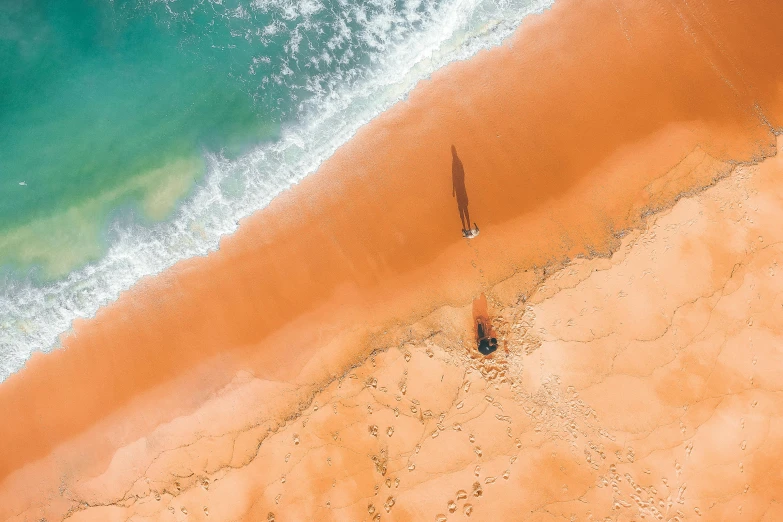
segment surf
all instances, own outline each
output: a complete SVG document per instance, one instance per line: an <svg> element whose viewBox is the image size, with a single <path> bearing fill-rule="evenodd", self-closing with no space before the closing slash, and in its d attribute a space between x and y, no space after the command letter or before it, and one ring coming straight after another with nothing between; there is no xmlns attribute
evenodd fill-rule
<svg viewBox="0 0 783 522"><path fill-rule="evenodd" d="M317 71L286 85L286 79L295 76L290 62L283 59L265 75L258 74L264 66L273 65L253 56L248 76L249 92L265 96L275 92L291 94L293 102L281 114L279 138L260 143L235 158L225 150L203 151L206 175L165 221L150 223L119 219L107 225L107 249L100 258L52 282L42 283L30 277L4 276L0 298L0 381L19 370L34 351L47 351L56 348L59 336L68 330L75 319L88 318L142 278L162 272L180 260L205 255L218 248L220 238L235 231L241 219L268 205L275 197L310 174L369 121L405 97L417 83L451 61L468 59L482 49L500 45L519 25L526 16L548 8L552 1L543 0L499 2L484 0L452 0L425 7L421 3L409 2L398 12L384 4L340 4L339 8L350 14L349 23L336 17L323 52L333 47L338 52L309 56L325 63L331 58L333 69ZM323 4L268 1L247 5L223 6L221 13L229 13L233 20L247 21L252 8L278 13L263 27L248 26L249 34L264 38L289 30L282 48L290 55L306 44L303 34L314 16L326 8ZM366 51L358 61L349 59L362 48ZM177 12L166 23L180 23ZM299 20L300 25L285 24L291 20ZM352 50L346 42L359 46Z"/></svg>

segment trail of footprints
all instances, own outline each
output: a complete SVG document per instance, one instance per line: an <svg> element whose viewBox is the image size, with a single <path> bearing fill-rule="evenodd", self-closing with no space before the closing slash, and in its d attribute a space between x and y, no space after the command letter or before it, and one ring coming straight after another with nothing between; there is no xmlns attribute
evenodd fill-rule
<svg viewBox="0 0 783 522"><path fill-rule="evenodd" d="M597 474L596 488L612 486L611 512L630 509L639 515L654 520L681 522L686 519L683 511L685 484L677 484L675 495L666 478L662 479L668 490L665 495L652 486L642 487L628 471L620 475L618 464L635 462L634 450L630 446L609 455L607 447L615 444L614 438L599 425L594 411L580 399L573 387L563 388L557 375L545 380L534 394L524 394L511 377L520 364L512 355L493 360L462 354L462 362L468 370L466 374L475 371L480 375L486 390L508 387L515 401L532 420L536 421L534 431L549 434L550 438L563 441L572 448L574 454L583 454L585 462L595 472L606 470L605 474ZM477 464L474 469L475 481L468 487L459 490L443 501L444 511L435 514L433 519L439 522L446 522L451 515L473 516L480 499L485 498L486 489L499 480L509 480L517 455L510 455L508 468L498 475L481 477L481 465ZM421 402L411 397L409 409L412 415L417 415L424 425L436 423L428 435L433 440L446 429L445 422L465 408L473 381L466 379L460 388L458 399L450 410L436 415L428 409L422 410ZM506 436L513 439L513 448L519 450L524 446L512 429L513 417L503 412L503 404L488 393L484 398L488 407L496 408L495 419L508 425L504 431ZM464 430L461 422L455 421L449 426L456 432L464 432L478 460L482 461L483 451L475 435ZM415 461L427 439L426 432L421 441L414 449L408 460L407 470L414 473L416 466ZM367 509L373 520L383 520L372 502ZM395 496L389 496L383 506L384 513L389 513L395 502ZM401 394L406 394L407 372L405 370L399 386ZM411 354L407 350L404 356L406 363L411 362ZM398 476L394 481L394 488L399 489L401 481ZM678 478L680 465L675 461L674 467ZM391 436L395 427L389 426L386 432ZM429 347L425 352L429 358L434 356ZM523 343L519 343L528 354L531 350ZM602 520L613 520L615 516L606 516ZM699 507L692 509L700 517ZM386 478L386 486L390 486L391 480ZM372 434L376 437L377 429L372 429Z"/></svg>
<svg viewBox="0 0 783 522"><path fill-rule="evenodd" d="M391 516L400 494L404 496L406 481L410 481L412 488L422 480L416 477L416 461L421 452L426 450L428 444L437 444L437 438L447 429L462 433L471 446L475 459L480 463L484 457L484 451L475 434L464 428L462 422L455 420L447 426L448 419L459 416L464 419L474 409L479 416L486 409L495 409L494 419L507 426L501 430L506 437L513 438L512 416L505 413L502 404L491 391L505 388L517 402L527 404L526 413L533 417L539 416L543 429L552 429L553 418L574 418L573 411L564 416L562 411L553 413L550 419L539 406L551 404L554 398L560 398L555 390L559 383L551 382L551 389L532 397L514 393L515 384L510 374L519 368L518 354L509 353L493 359L457 351L457 355L438 349L439 355L464 368L465 378L456 393L457 399L447 411L434 412L415 397L409 397L409 378L408 365L414 357L409 348L403 351L404 367L390 393L388 388L379 383L379 376L369 375L364 381L364 388L370 392L371 401L365 405L368 418L384 407L391 409L396 419L402 415L418 419L422 426L422 434L419 442L408 454L390 455L383 437L392 438L395 432L395 425L367 424L367 435L376 441L377 453L368 456L380 482L375 484L372 498L367 505L367 513L372 521L379 521ZM499 480L509 480L516 457L509 456L509 467L497 476L482 476L481 464L476 464L473 471L474 480L443 500L443 512L433 513L432 520L444 522L452 515L473 516L479 502L485 498L486 489ZM406 464L398 469L396 476L386 477L392 466L403 459ZM427 358L432 359L436 355L432 345L427 345L423 352ZM471 393L471 387L477 382L481 382L483 389ZM511 448L521 449L522 443L515 437ZM432 390L434 395L449 394L445 389ZM361 368L347 377L356 380ZM295 434L292 441L294 445L299 445L299 436ZM375 360L371 357L370 366L375 367ZM410 479L401 474L407 471ZM577 430L574 423L569 430ZM337 413L337 404L331 406ZM476 374L479 380L469 377ZM478 397L483 393L483 401Z"/></svg>
<svg viewBox="0 0 783 522"><path fill-rule="evenodd" d="M412 454L408 456L407 471L413 473L416 469L416 457L421 451L428 434L430 439L435 439L447 429L446 420L463 409L472 384L471 379L465 379L458 391L459 400L452 407L451 411L443 411L436 414L429 409L423 409L419 400L415 398L407 399L410 416L416 417L426 426L434 424L423 436L421 442L414 447ZM461 514L467 517L473 515L475 510L474 503L484 496L486 485L492 484L498 480L508 480L511 475L511 468L506 469L498 476L486 476L483 480L484 484L480 481L481 466L477 464L474 469L475 480L467 488L456 491L452 497L444 500L444 512L433 515L434 520L444 522L453 514ZM467 369L467 373L477 371L485 382L485 386L492 384L497 389L508 381L506 376L510 368L508 362L501 359L495 361L481 357L468 356L459 362ZM380 507L378 502L368 502L367 511L373 521L381 521L384 513L390 513L396 502L395 495L389 495ZM412 360L412 353L406 349L403 356L406 366L397 384L396 402L401 402L408 392L408 377L407 364ZM497 420L510 424L512 420L511 416L503 414L503 405L491 395L484 395L488 407L495 407L501 412L494 415ZM377 473L382 477L386 475L389 457L382 452L371 457ZM482 459L483 451L474 434L465 432L465 436L472 447L476 458ZM399 490L402 481L399 477L385 479L384 483L387 489ZM378 379L374 375L366 380L366 387L386 393L386 390L378 385ZM378 438L382 428L372 423L368 428L369 436ZM454 431L463 432L462 422L454 421L450 427ZM428 358L434 358L435 352L429 345L424 352ZM384 431L389 438L394 434L395 426L388 426ZM399 407L394 407L395 418L400 416ZM376 484L374 495L378 496L381 488ZM515 462L517 456L511 456L509 460L510 465ZM520 448L521 444L516 438L516 447ZM512 430L508 425L507 429L509 437Z"/></svg>
<svg viewBox="0 0 783 522"><path fill-rule="evenodd" d="M411 386L409 367L418 348L404 347L402 371L395 376L382 373L376 375L375 357L346 376L340 384L360 381L362 385L350 387L354 393L335 392L325 408L336 416L345 407L358 408L366 412L366 433L376 450L367 459L377 478L365 512L373 522L394 518L395 506L405 502L405 492L426 480L417 474L416 464L422 454L448 429L468 442L476 462L471 480L442 500L442 509L432 514L430 520L445 522L451 517L470 517L475 515L491 493L494 484L509 480L523 444L514 428L514 413L504 411L504 402L510 400L509 410L523 411L529 421L534 421L534 431L545 440L557 440L571 448L573 455L584 455L585 462L596 474L596 488L611 489L612 512L632 508L654 520L663 520L663 514L668 514L667 521L680 522L686 518L677 507L684 505L684 486L677 484L666 489L680 488L675 496L639 485L630 473L622 473L617 464L633 463L635 456L632 448L612 454L608 447L614 444L613 437L599 426L594 411L579 398L573 387L563 387L557 375L545 379L534 394L524 392L514 378L521 372L522 352L529 353L529 336L524 329L499 325L498 330L517 337L502 354L500 349L496 357L486 358L468 352L460 347L453 350L442 349L431 339L417 355L434 359L437 351L439 364L455 366L465 372L462 382L457 389L431 389L433 397L454 397L453 403L444 411L436 411L409 393ZM395 420L404 417L416 419L421 425L421 436L413 448L392 455L388 448L397 428L390 422L372 422L374 413L389 410ZM291 450L282 456L290 475L303 457L300 448L309 418L306 410L298 421L302 427L288 433ZM471 420L490 411L493 425L492 439L502 438L508 441L501 452L495 439L485 441L491 449L486 453L479 439L468 426ZM482 475L482 461L492 461L495 465L504 451L508 459L508 467L494 475ZM340 431L350 427L341 425L328 438L341 445ZM283 490L274 497L275 510L283 510ZM284 472L276 481L281 488L289 482ZM526 310L518 320L528 325L532 320ZM335 488L340 477L336 466L331 486ZM322 504L327 509L339 508L326 499ZM275 512L268 511L267 522L275 521ZM308 409L314 413L320 409L317 402ZM204 516L210 516L208 507L203 505ZM366 372L370 374L362 381L358 375ZM187 507L181 506L181 513L187 515ZM448 340L443 338L441 345L449 346ZM331 457L326 457L326 464L331 467ZM297 456L291 464L292 451Z"/></svg>

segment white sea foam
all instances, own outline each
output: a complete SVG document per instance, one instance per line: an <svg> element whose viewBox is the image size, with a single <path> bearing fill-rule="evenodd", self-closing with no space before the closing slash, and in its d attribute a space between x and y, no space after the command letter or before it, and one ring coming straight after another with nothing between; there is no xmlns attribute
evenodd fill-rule
<svg viewBox="0 0 783 522"><path fill-rule="evenodd" d="M451 61L467 59L480 50L498 45L516 28L524 17L549 7L554 0L448 0L428 14L429 22L417 20L416 8L405 11L410 20L396 20L397 26L403 23L422 25L404 38L384 33L384 27L395 26L378 15L367 22L362 39L380 51L371 56L372 66L353 73L358 76L342 83L336 78L314 78L309 90L314 96L304 103L302 123L285 128L279 141L260 146L237 160L230 161L216 154L208 155L209 175L193 196L183 203L171 220L154 226L114 226L114 242L103 259L71 273L67 278L51 284L37 285L29 281L4 281L0 298L0 382L21 368L35 350L48 351L55 347L59 336L68 330L75 319L93 317L100 307L112 301L144 276L159 273L182 259L203 255L217 248L220 237L235 231L238 220L264 207L281 192L313 172L363 125L407 95L417 82ZM303 4L281 3L287 10L295 5L313 12L318 6L314 1ZM324 60L342 58L326 54ZM258 31L273 31L268 27Z"/></svg>

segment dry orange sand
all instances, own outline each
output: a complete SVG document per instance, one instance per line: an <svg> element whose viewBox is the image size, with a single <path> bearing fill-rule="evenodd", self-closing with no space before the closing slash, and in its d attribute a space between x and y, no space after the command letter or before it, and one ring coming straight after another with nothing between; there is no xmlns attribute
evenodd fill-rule
<svg viewBox="0 0 783 522"><path fill-rule="evenodd" d="M447 500L461 488L471 496L475 462L486 462L479 471L489 516L555 519L567 511L633 520L638 498L663 511L655 495L692 517L696 510L734 521L741 500L749 520L770 507L780 477L757 461L775 455L776 402L755 410L768 435L740 472L760 491L741 498L723 465L736 466L741 453L725 457L721 438L743 405L740 394L775 384L738 386L729 368L747 354L747 345L718 363L716 339L735 335L726 318L695 347L645 344L684 304L734 279L727 273L751 251L750 242L727 245L723 231L735 222L715 216L716 233L703 240L718 262L706 265L685 221L673 223L683 236L682 254L650 289L633 292L620 262L623 303L610 308L606 296L555 292L532 319L516 300L548 277L535 296L555 291L551 272L566 259L622 247L611 260L582 261L565 270L612 263L649 240L618 238L618 232L643 224L640 217L730 172L736 161L757 160L774 152L773 129L780 125L783 6L774 2L595 1L590 4L561 0L550 12L528 19L507 45L449 66L418 86L409 98L368 125L315 174L250 219L211 256L187 261L137 286L63 340L64 349L32 359L26 369L0 385L0 431L0 518L22 520L121 519L174 507L176 518L260 519L272 511L279 520L358 520L369 517L368 502L383 516L404 520L448 514ZM483 291L503 305L501 325L516 331L493 363L468 357L471 301ZM478 239L463 241L451 186L451 144L464 163L471 216L482 228ZM459 418L459 390L465 380L476 380L467 428L431 435L438 422ZM703 432L705 453L690 472L677 449L689 430L713 418ZM726 201L756 189L774 216L776 187L729 189ZM421 402L392 397L405 366L404 349L410 352L408 396ZM390 406L366 402L376 388L363 386L376 370ZM577 320L578 299L602 303L604 313ZM676 483L692 472L687 492L666 491L658 482ZM634 265L643 271L657 269L648 252ZM774 370L774 341L760 339ZM508 463L515 437L521 439L517 464ZM496 497L492 495L487 473L499 476ZM374 474L386 465L391 489ZM503 479L504 465L525 468ZM375 360L366 359L371 350L390 348ZM463 440L470 431L482 452ZM696 308L682 320L699 322ZM309 450L291 462L296 446ZM487 387L487 405L475 393Z"/></svg>

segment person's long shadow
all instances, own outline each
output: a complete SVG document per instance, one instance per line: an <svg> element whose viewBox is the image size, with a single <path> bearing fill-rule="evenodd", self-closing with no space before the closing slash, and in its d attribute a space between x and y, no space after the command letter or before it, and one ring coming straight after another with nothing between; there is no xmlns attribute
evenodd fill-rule
<svg viewBox="0 0 783 522"><path fill-rule="evenodd" d="M456 198L462 226L463 232L471 230L472 227L469 215L468 206L469 201L465 184L465 173L463 164L457 154L456 148L453 144L451 147L452 157L452 173L453 195Z"/></svg>

